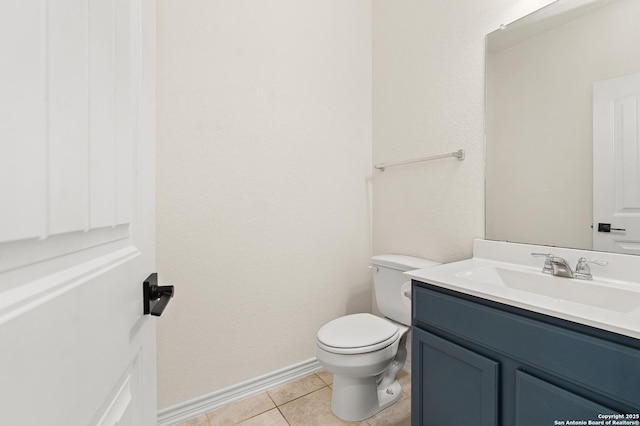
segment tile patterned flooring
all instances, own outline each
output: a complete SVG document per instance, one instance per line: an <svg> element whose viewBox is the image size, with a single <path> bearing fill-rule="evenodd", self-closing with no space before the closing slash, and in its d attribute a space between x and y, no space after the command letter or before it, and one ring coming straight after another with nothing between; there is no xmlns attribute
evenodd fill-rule
<svg viewBox="0 0 640 426"><path fill-rule="evenodd" d="M375 416L362 422L350 422L344 421L333 415L330 408L332 375L324 370L289 383L284 384L248 398L225 406L180 423L176 426L224 426L231 425L254 426L332 426L337 425L386 426L410 426L410 395L411 389L410 376L405 371L401 372L398 379L403 389L403 394L398 402Z"/></svg>

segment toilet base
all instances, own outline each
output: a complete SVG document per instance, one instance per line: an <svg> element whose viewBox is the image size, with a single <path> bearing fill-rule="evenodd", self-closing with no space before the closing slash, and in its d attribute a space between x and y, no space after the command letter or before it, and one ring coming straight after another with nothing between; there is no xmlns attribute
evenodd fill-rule
<svg viewBox="0 0 640 426"><path fill-rule="evenodd" d="M400 399L402 391L400 384L396 380L384 389L378 389L378 385L375 377L361 378L356 378L334 375L331 405L332 412L338 417L344 420L351 421L361 421L371 417L398 401Z"/></svg>

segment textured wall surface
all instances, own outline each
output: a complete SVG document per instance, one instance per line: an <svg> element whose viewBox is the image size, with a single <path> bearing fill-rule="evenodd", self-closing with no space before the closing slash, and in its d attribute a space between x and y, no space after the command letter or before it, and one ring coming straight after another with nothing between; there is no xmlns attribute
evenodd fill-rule
<svg viewBox="0 0 640 426"><path fill-rule="evenodd" d="M471 257L473 238L483 238L484 231L484 35L546 4L551 0L475 0L451 1L427 0L373 0L374 102L373 163L396 161L455 151L463 147L468 155L466 160L447 159L388 169L384 172L375 172L373 179L373 254L392 252L418 256L446 262Z"/></svg>
<svg viewBox="0 0 640 426"><path fill-rule="evenodd" d="M371 0L344 1L278 0L194 0L186 2L158 0L158 14L157 175L158 265L161 282L175 284L177 294L158 324L159 408L164 408L291 365L315 356L316 331L327 321L347 313L371 311L370 250L371 103Z"/></svg>
<svg viewBox="0 0 640 426"><path fill-rule="evenodd" d="M272 0L194 0L186 2L158 0L158 266L162 282L176 284L176 295L158 326L159 408L166 407L314 357L315 331L328 320L346 313L371 310L371 285L368 267L371 253L371 185L373 180L373 250L375 254L393 252L447 261L470 257L473 239L484 236L484 34L545 4L551 0L362 0L352 1ZM468 159L461 163L454 158L371 173L373 132L373 163L397 161L466 148Z"/></svg>

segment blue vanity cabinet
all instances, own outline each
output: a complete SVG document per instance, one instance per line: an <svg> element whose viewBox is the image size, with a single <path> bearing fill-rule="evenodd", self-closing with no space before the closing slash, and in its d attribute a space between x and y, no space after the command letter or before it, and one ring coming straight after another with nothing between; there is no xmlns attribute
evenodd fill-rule
<svg viewBox="0 0 640 426"><path fill-rule="evenodd" d="M452 291L414 280L413 284L412 377L412 426L468 425L489 426L531 426L583 424L605 424L607 415L623 415L617 419L640 423L640 341L635 339Z"/></svg>
<svg viewBox="0 0 640 426"><path fill-rule="evenodd" d="M417 382L412 383L412 389L420 389L422 404L415 404L412 400L412 425L466 425L493 426L497 424L498 406L498 363L494 361L420 329L414 328L413 333L412 360L416 358L417 364L412 363L412 379L417 377ZM464 407L460 406L460 401L464 401Z"/></svg>

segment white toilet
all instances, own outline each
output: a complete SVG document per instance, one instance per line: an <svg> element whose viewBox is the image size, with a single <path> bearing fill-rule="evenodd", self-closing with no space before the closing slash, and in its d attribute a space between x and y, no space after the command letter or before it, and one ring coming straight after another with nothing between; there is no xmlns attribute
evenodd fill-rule
<svg viewBox="0 0 640 426"><path fill-rule="evenodd" d="M401 388L396 379L406 360L406 339L411 323L411 282L402 272L434 266L437 262L408 256L388 254L372 257L372 269L374 273L374 284L377 304L380 311L386 318L382 318L366 313L354 314L334 319L326 324L318 331L316 352L319 363L327 370L333 373L333 385L331 407L334 414L342 419L350 421L360 421L368 418L396 402L401 397Z"/></svg>

